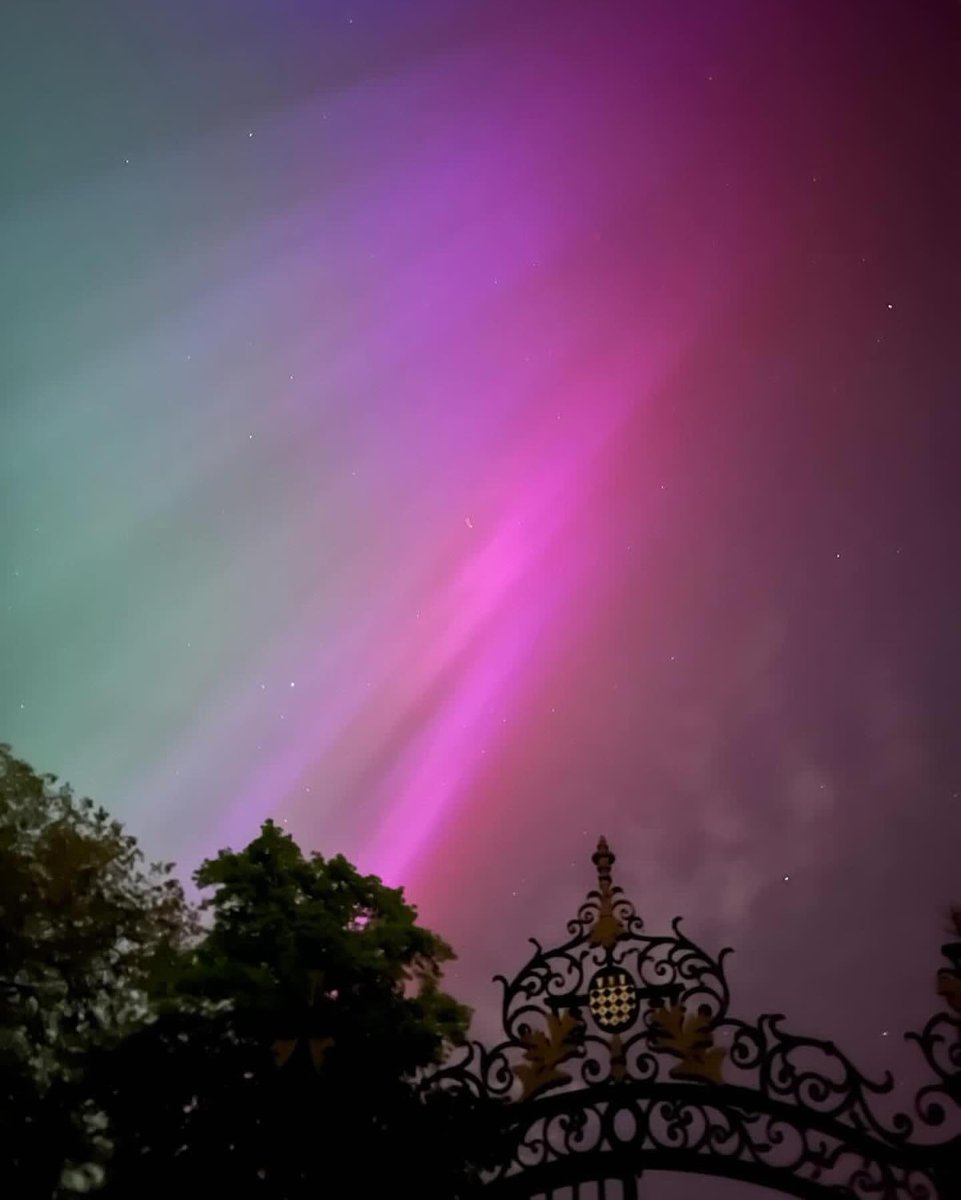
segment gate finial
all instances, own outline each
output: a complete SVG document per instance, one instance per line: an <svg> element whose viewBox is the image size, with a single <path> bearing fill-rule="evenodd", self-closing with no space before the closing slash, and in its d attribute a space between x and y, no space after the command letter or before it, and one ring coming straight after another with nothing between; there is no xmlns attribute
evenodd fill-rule
<svg viewBox="0 0 961 1200"><path fill-rule="evenodd" d="M612 866L616 859L603 835L599 840L597 848L591 859L597 868L599 900L597 918L591 930L591 941L609 950L619 938L627 932L614 911L614 895L612 887Z"/></svg>
<svg viewBox="0 0 961 1200"><path fill-rule="evenodd" d="M609 890L612 882L612 867L617 858L610 849L606 837L600 836L597 847L592 857L592 861L597 869L599 887L601 891Z"/></svg>

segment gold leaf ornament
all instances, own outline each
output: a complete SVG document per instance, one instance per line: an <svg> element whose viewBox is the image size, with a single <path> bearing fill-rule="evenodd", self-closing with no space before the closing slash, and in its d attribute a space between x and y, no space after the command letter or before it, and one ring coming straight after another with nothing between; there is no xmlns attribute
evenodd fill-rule
<svg viewBox="0 0 961 1200"><path fill-rule="evenodd" d="M323 1065L327 1051L335 1044L335 1040L328 1036L305 1036L291 1039L279 1039L274 1042L272 1047L274 1062L277 1068L282 1068L288 1063L297 1047L302 1042L306 1044L311 1062L315 1072L319 1072ZM316 1008L318 997L323 993L324 977L322 972L314 970L308 973L308 1009Z"/></svg>
<svg viewBox="0 0 961 1200"><path fill-rule="evenodd" d="M313 1037L304 1039L314 1070L319 1072L323 1065L326 1053L335 1043L334 1039L329 1037ZM293 1039L279 1039L274 1042L272 1049L275 1066L280 1069L285 1066L302 1040L301 1038Z"/></svg>
<svg viewBox="0 0 961 1200"><path fill-rule="evenodd" d="M515 1068L515 1073L522 1086L522 1100L546 1089L559 1086L570 1081L571 1076L560 1069L560 1064L580 1054L583 1031L583 1023L569 1011L563 1014L549 1013L547 1017L547 1031L529 1029L521 1039L524 1050L524 1061Z"/></svg>
<svg viewBox="0 0 961 1200"><path fill-rule="evenodd" d="M717 1083L722 1083L721 1066L725 1053L724 1049L714 1045L708 1009L702 1008L695 1014L688 1014L684 1004L673 1004L669 1007L664 1006L651 1010L650 1029L650 1049L677 1057L680 1061L669 1073L673 1079Z"/></svg>

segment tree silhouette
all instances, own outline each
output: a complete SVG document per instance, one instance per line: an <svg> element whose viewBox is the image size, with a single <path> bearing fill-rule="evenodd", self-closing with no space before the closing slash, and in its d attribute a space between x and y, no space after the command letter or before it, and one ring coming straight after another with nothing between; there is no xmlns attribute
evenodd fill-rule
<svg viewBox="0 0 961 1200"><path fill-rule="evenodd" d="M171 863L145 868L136 842L107 813L14 756L9 746L0 745L0 1080L0 1123L7 1185L12 1196L47 1198L69 1187L70 1177L95 1182L107 1147L101 1136L102 1118L84 1101L82 1082L90 1051L115 1046L144 1017L155 978L183 947L193 927L180 885L170 876Z"/></svg>
<svg viewBox="0 0 961 1200"><path fill-rule="evenodd" d="M211 927L157 994L158 1017L96 1063L96 1100L108 1114L115 1146L105 1197L162 1196L212 1178L226 1194L294 1200L349 1188L356 1194L376 1196L409 1182L420 1197L457 1197L471 1190L478 1164L490 1148L480 1104L466 1096L424 1091L421 1075L464 1036L470 1013L439 988L441 968L453 955L441 938L420 926L401 892L360 874L342 857L304 856L290 837L269 821L243 852L223 851L199 869L196 883L214 892L205 903Z"/></svg>

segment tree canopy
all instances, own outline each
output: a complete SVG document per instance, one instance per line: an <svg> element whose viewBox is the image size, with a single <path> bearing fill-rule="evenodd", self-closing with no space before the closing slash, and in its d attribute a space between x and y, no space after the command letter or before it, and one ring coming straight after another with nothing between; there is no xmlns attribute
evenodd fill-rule
<svg viewBox="0 0 961 1200"><path fill-rule="evenodd" d="M419 1196L457 1196L473 1177L477 1112L467 1098L423 1093L420 1075L465 1035L470 1013L439 988L441 967L453 954L439 937L420 926L401 892L359 872L342 857L304 856L291 838L269 821L256 839L242 852L223 851L196 872L196 883L213 891L203 905L211 921L201 941L186 954L160 1002L157 1020L103 1061L100 1096L118 1136L118 1151L109 1176L109 1196L154 1189L159 1196L203 1176L243 1195L293 1198L320 1194L340 1181L366 1196L414 1179Z"/></svg>
<svg viewBox="0 0 961 1200"><path fill-rule="evenodd" d="M57 1187L62 1167L96 1162L104 1145L97 1135L99 1122L82 1102L79 1086L91 1050L114 1046L144 1018L155 978L183 949L192 932L192 918L170 864L145 865L136 843L106 811L15 757L9 746L0 745L0 1080L0 1119L3 1125L4 1157L18 1196L50 1196Z"/></svg>
<svg viewBox="0 0 961 1200"><path fill-rule="evenodd" d="M305 855L286 833L270 821L243 851L224 850L197 869L194 880L206 898L197 910L189 905L169 863L146 866L135 840L108 813L19 761L5 745L0 752L0 1066L3 1080L0 1137L10 1169L11 1195L40 1200L93 1189L106 1200L172 1195L175 1188L195 1190L209 1180L235 1195L287 1200L339 1192L342 1185L363 1196L402 1189L447 1200L469 1194L492 1151L486 1108L470 1097L425 1088L425 1075L466 1035L470 1013L441 987L441 969L453 956L449 945L421 924L402 892L358 871L341 856Z"/></svg>

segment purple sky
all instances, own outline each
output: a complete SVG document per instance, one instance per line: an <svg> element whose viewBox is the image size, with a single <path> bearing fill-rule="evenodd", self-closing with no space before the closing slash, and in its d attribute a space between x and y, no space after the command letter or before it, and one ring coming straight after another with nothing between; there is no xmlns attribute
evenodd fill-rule
<svg viewBox="0 0 961 1200"><path fill-rule="evenodd" d="M589 855L600 832L615 846L619 876L653 930L678 912L709 950L731 943L735 1014L780 1009L798 1031L834 1038L868 1070L912 1068L898 1035L929 1015L945 906L960 897L961 755L958 744L961 313L961 7L947 0L773 0L275 3L175 0L148 10L115 0L65 7L13 1L1 16L8 135L0 243L8 286L4 306L2 736L39 767L68 777L123 818L153 856L174 856L187 870L224 842L243 843L267 815L284 821L305 847L344 852L407 891L461 955L451 980L488 1024L496 994L488 976L521 966L527 934L557 939L592 879ZM697 1183L697 1197L735 1200L749 1188ZM646 1200L694 1195L684 1180L652 1186Z"/></svg>

